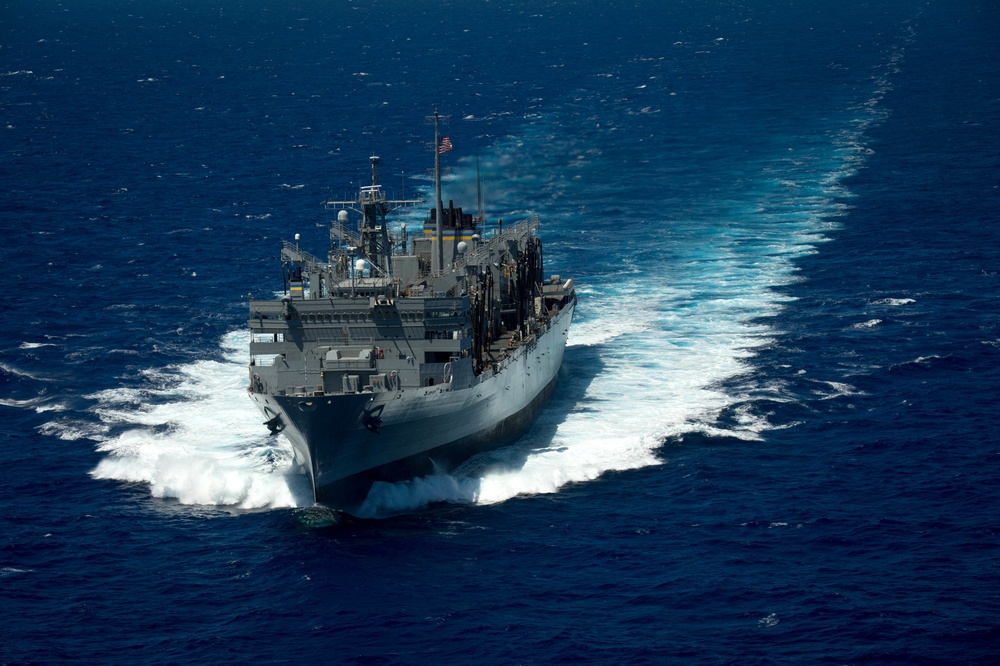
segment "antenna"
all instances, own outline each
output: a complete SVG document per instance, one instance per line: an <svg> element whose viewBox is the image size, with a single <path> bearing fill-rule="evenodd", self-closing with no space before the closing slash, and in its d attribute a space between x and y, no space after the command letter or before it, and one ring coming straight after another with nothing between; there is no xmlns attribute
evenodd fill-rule
<svg viewBox="0 0 1000 666"><path fill-rule="evenodd" d="M477 222L481 224L484 219L484 210L483 187L482 189L483 182L480 173L480 157L477 153L476 164L477 196L478 214Z"/></svg>

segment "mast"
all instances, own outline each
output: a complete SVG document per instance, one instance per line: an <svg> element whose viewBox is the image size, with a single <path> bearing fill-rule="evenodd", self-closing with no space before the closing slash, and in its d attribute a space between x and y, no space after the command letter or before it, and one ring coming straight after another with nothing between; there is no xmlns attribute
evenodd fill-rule
<svg viewBox="0 0 1000 666"><path fill-rule="evenodd" d="M424 199L388 199L378 180L378 166L381 159L373 154L370 158L372 181L371 186L361 186L356 200L324 201L326 207L335 207L351 208L362 215L358 230L358 235L349 239L358 246L352 249L357 252L357 258L368 260L373 277L377 276L385 280L392 276L392 245L388 231L387 216L396 209L414 204L424 203ZM338 225L346 224L346 210L338 214ZM341 254L342 249L333 247L334 233L331 231L331 253Z"/></svg>
<svg viewBox="0 0 1000 666"><path fill-rule="evenodd" d="M448 122L449 116L441 116L436 108L433 116L425 116L425 120L434 122L434 141L433 148L435 156L434 168L435 190L435 214L436 218L435 235L432 244L432 253L431 262L433 275L439 275L444 272L443 257L443 206L441 192L441 173L440 158L443 153L452 150L448 137L441 138L439 130L440 121Z"/></svg>
<svg viewBox="0 0 1000 666"><path fill-rule="evenodd" d="M477 153L476 166L477 194L477 201L478 211L477 223L482 224L484 221L484 202L482 186L483 182L480 172L480 159Z"/></svg>
<svg viewBox="0 0 1000 666"><path fill-rule="evenodd" d="M437 109L435 109L434 116L434 122L435 186L436 214L434 260L435 267L434 274L440 274L444 271L443 262L443 243L442 220L443 212L442 207L440 161L441 149L439 133L439 114Z"/></svg>

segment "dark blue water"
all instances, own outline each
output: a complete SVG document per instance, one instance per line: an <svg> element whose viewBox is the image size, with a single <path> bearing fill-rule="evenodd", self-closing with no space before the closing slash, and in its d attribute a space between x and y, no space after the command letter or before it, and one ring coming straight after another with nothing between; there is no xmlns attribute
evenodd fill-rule
<svg viewBox="0 0 1000 666"><path fill-rule="evenodd" d="M326 3L116 3L95 1L40 6L11 2L0 8L0 212L4 281L0 354L0 663L426 663L982 664L1000 661L1000 443L995 426L1000 419L1000 10L984 1L634 3ZM450 115L447 196L472 203L476 155L488 183L489 217L541 216L549 271L574 276L581 299L558 391L531 432L517 444L446 474L375 489L363 520L312 507L285 440L270 438L244 394L246 296L280 289L279 240L299 233L312 252L323 253L327 219L318 202L365 182L369 154L381 155L383 181L400 194L426 191L431 131L422 118L437 108Z"/></svg>

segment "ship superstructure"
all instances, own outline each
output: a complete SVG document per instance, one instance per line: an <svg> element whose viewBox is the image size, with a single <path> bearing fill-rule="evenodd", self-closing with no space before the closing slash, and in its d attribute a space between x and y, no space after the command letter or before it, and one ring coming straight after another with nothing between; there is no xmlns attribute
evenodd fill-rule
<svg viewBox="0 0 1000 666"><path fill-rule="evenodd" d="M418 234L401 225L391 232L387 217L395 210L424 203L421 199L388 199L378 179L379 157L371 157L372 184L361 187L355 200L325 202L339 212L330 230L330 246L325 260L300 249L299 241L282 243L283 297L270 300L250 299L249 394L263 414L272 433L282 432L292 442L296 459L310 476L316 501L350 512L358 507L375 481L401 481L458 463L479 451L510 443L523 434L554 387L576 301L572 279L544 275L538 217L507 225L498 221L489 234L482 234L483 218L441 201L438 117L435 112L435 202ZM352 211L358 223L351 229Z"/></svg>

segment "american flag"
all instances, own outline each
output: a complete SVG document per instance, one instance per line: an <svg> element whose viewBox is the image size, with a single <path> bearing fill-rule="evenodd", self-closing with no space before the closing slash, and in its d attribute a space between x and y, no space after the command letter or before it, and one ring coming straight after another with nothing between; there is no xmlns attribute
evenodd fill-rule
<svg viewBox="0 0 1000 666"><path fill-rule="evenodd" d="M449 137L445 136L440 138L440 143L438 149L438 154L443 154L454 149Z"/></svg>

